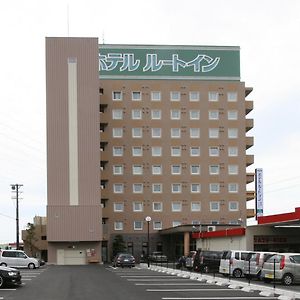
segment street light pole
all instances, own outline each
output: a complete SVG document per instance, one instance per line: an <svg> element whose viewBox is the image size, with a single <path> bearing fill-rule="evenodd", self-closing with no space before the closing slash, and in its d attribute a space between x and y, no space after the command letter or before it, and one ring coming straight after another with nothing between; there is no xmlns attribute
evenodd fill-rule
<svg viewBox="0 0 300 300"><path fill-rule="evenodd" d="M147 260L148 268L150 267L149 252L150 240L149 229L149 225L151 221L151 217L149 216L148 215L145 219L147 223Z"/></svg>
<svg viewBox="0 0 300 300"><path fill-rule="evenodd" d="M19 188L23 186L22 184L12 184L11 187L12 191L15 191L16 193L16 225L16 248L18 251L19 247Z"/></svg>

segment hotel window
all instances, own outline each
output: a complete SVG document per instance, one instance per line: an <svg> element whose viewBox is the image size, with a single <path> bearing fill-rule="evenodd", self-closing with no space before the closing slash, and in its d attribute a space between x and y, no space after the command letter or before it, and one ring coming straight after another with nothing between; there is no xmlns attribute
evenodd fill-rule
<svg viewBox="0 0 300 300"><path fill-rule="evenodd" d="M236 102L237 100L237 92L228 92L227 95L227 100L230 102Z"/></svg>
<svg viewBox="0 0 300 300"><path fill-rule="evenodd" d="M237 120L238 118L238 111L236 110L228 110L227 114L228 118L228 120Z"/></svg>
<svg viewBox="0 0 300 300"><path fill-rule="evenodd" d="M221 172L219 172L220 168L219 165L210 165L209 168L209 174L212 175L217 175Z"/></svg>
<svg viewBox="0 0 300 300"><path fill-rule="evenodd" d="M158 146L154 146L151 148L152 156L161 156L162 154L162 147Z"/></svg>
<svg viewBox="0 0 300 300"><path fill-rule="evenodd" d="M151 130L151 134L152 138L161 138L161 130L162 132L161 128L152 128Z"/></svg>
<svg viewBox="0 0 300 300"><path fill-rule="evenodd" d="M133 211L136 212L142 212L143 210L143 203L141 202L133 202Z"/></svg>
<svg viewBox="0 0 300 300"><path fill-rule="evenodd" d="M171 138L180 138L181 136L181 132L180 128L171 128Z"/></svg>
<svg viewBox="0 0 300 300"><path fill-rule="evenodd" d="M181 166L179 165L172 165L171 168L171 174L176 175L180 175L181 173Z"/></svg>
<svg viewBox="0 0 300 300"><path fill-rule="evenodd" d="M133 193L142 193L143 191L143 184L139 183L134 183L133 186Z"/></svg>
<svg viewBox="0 0 300 300"><path fill-rule="evenodd" d="M210 211L219 211L220 209L220 203L216 201L212 201L211 203L210 201Z"/></svg>
<svg viewBox="0 0 300 300"><path fill-rule="evenodd" d="M123 110L121 109L113 109L112 112L112 119L116 120L120 120L123 119Z"/></svg>
<svg viewBox="0 0 300 300"><path fill-rule="evenodd" d="M133 92L132 93L132 100L135 101L140 101L141 99L141 92L135 91Z"/></svg>
<svg viewBox="0 0 300 300"><path fill-rule="evenodd" d="M161 119L161 110L159 109L154 109L152 110L151 111L151 117L153 120L157 119L155 120Z"/></svg>
<svg viewBox="0 0 300 300"><path fill-rule="evenodd" d="M172 147L171 148L171 156L181 156L181 147L174 146Z"/></svg>
<svg viewBox="0 0 300 300"><path fill-rule="evenodd" d="M181 193L181 184L179 183L174 183L171 185L172 191L172 193Z"/></svg>
<svg viewBox="0 0 300 300"><path fill-rule="evenodd" d="M161 99L161 92L157 91L153 91L152 93L151 91L151 100L154 101L160 101Z"/></svg>
<svg viewBox="0 0 300 300"><path fill-rule="evenodd" d="M124 203L114 203L114 212L123 212L124 210Z"/></svg>
<svg viewBox="0 0 300 300"><path fill-rule="evenodd" d="M189 112L190 120L199 120L200 118L200 110L190 110Z"/></svg>
<svg viewBox="0 0 300 300"><path fill-rule="evenodd" d="M238 147L228 147L228 156L233 157L238 156Z"/></svg>
<svg viewBox="0 0 300 300"><path fill-rule="evenodd" d="M155 212L159 212L163 211L163 204L160 202L153 202L153 211Z"/></svg>
<svg viewBox="0 0 300 300"><path fill-rule="evenodd" d="M191 224L194 225L200 225L201 223L201 221L197 220L192 220ZM200 226L199 229L200 231Z"/></svg>
<svg viewBox="0 0 300 300"><path fill-rule="evenodd" d="M200 99L200 93L198 92L192 91L190 92L189 93L189 99L191 102L195 101L199 101Z"/></svg>
<svg viewBox="0 0 300 300"><path fill-rule="evenodd" d="M191 211L193 212L197 212L201 211L201 206L200 202L191 202Z"/></svg>
<svg viewBox="0 0 300 300"><path fill-rule="evenodd" d="M142 138L143 134L142 128L132 128L132 137L135 138Z"/></svg>
<svg viewBox="0 0 300 300"><path fill-rule="evenodd" d="M200 193L201 191L201 185L197 183L196 185L196 183L192 183L191 186L191 193Z"/></svg>
<svg viewBox="0 0 300 300"><path fill-rule="evenodd" d="M213 102L217 102L219 100L219 96L218 92L209 92L208 95L208 100Z"/></svg>
<svg viewBox="0 0 300 300"><path fill-rule="evenodd" d="M123 147L119 146L121 147L117 146L114 146L113 149L113 156L123 156Z"/></svg>
<svg viewBox="0 0 300 300"><path fill-rule="evenodd" d="M209 128L209 138L219 138L219 128Z"/></svg>
<svg viewBox="0 0 300 300"><path fill-rule="evenodd" d="M179 120L180 118L181 111L177 109L172 109L170 112L170 116L172 120Z"/></svg>
<svg viewBox="0 0 300 300"><path fill-rule="evenodd" d="M112 100L115 101L121 101L122 99L122 92L118 91L113 91L112 94Z"/></svg>
<svg viewBox="0 0 300 300"><path fill-rule="evenodd" d="M200 156L200 147L190 147L190 156Z"/></svg>
<svg viewBox="0 0 300 300"><path fill-rule="evenodd" d="M134 147L132 147L132 156L142 156L143 154L143 152L142 147L136 146Z"/></svg>
<svg viewBox="0 0 300 300"><path fill-rule="evenodd" d="M209 185L210 189L210 193L219 193L220 191L220 187L219 183L212 183Z"/></svg>
<svg viewBox="0 0 300 300"><path fill-rule="evenodd" d="M200 128L190 128L190 138L200 138Z"/></svg>
<svg viewBox="0 0 300 300"><path fill-rule="evenodd" d="M123 175L123 165L114 165L113 168L113 174L116 175Z"/></svg>
<svg viewBox="0 0 300 300"><path fill-rule="evenodd" d="M181 225L181 221L173 221L172 224L173 227L176 227Z"/></svg>
<svg viewBox="0 0 300 300"><path fill-rule="evenodd" d="M114 186L113 187L114 193L123 193L124 191L124 185L120 183L116 183L112 185Z"/></svg>
<svg viewBox="0 0 300 300"><path fill-rule="evenodd" d="M182 210L182 203L180 202L172 202L172 212L181 212Z"/></svg>
<svg viewBox="0 0 300 300"><path fill-rule="evenodd" d="M172 91L171 93L170 91L170 100L173 101L180 101L180 92L176 91Z"/></svg>
<svg viewBox="0 0 300 300"><path fill-rule="evenodd" d="M199 175L200 173L200 166L198 165L191 165L190 167L190 171L191 175Z"/></svg>
<svg viewBox="0 0 300 300"><path fill-rule="evenodd" d="M154 221L153 224L153 230L161 230L162 228L162 222L160 221Z"/></svg>
<svg viewBox="0 0 300 300"><path fill-rule="evenodd" d="M162 193L162 184L160 183L156 183L152 184L152 193Z"/></svg>
<svg viewBox="0 0 300 300"><path fill-rule="evenodd" d="M122 138L123 136L123 128L113 128L113 137L116 138Z"/></svg>
<svg viewBox="0 0 300 300"><path fill-rule="evenodd" d="M231 193L238 193L238 184L236 183L229 183L228 186L228 192Z"/></svg>
<svg viewBox="0 0 300 300"><path fill-rule="evenodd" d="M209 113L209 120L218 120L219 118L219 111L217 110L211 110L207 113Z"/></svg>
<svg viewBox="0 0 300 300"><path fill-rule="evenodd" d="M132 171L133 175L142 175L143 173L143 169L142 165L133 165L132 167Z"/></svg>
<svg viewBox="0 0 300 300"><path fill-rule="evenodd" d="M134 230L143 230L143 221L134 221Z"/></svg>
<svg viewBox="0 0 300 300"><path fill-rule="evenodd" d="M115 222L114 223L114 230L117 230L115 231L119 230L123 230L123 222L121 221L117 221Z"/></svg>
<svg viewBox="0 0 300 300"><path fill-rule="evenodd" d="M228 165L228 174L231 175L238 175L238 165Z"/></svg>
<svg viewBox="0 0 300 300"><path fill-rule="evenodd" d="M209 156L219 156L219 147L209 147Z"/></svg>
<svg viewBox="0 0 300 300"><path fill-rule="evenodd" d="M230 201L228 205L229 211L238 211L239 209L239 205L237 204L240 204L236 201Z"/></svg>
<svg viewBox="0 0 300 300"><path fill-rule="evenodd" d="M132 112L132 119L142 119L142 110L140 109L133 109Z"/></svg>
<svg viewBox="0 0 300 300"><path fill-rule="evenodd" d="M160 165L152 165L152 174L155 175L161 175L162 173L162 166Z"/></svg>
<svg viewBox="0 0 300 300"><path fill-rule="evenodd" d="M235 138L238 138L238 129L236 128L228 128L228 138L233 138L231 139Z"/></svg>

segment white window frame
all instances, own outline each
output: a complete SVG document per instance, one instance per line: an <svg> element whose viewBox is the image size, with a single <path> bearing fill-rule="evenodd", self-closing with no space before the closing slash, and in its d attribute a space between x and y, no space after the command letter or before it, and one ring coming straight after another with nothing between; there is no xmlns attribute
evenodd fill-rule
<svg viewBox="0 0 300 300"><path fill-rule="evenodd" d="M113 91L112 94L112 100L115 101L122 101L123 95L121 91ZM120 97L117 97L118 94Z"/></svg>
<svg viewBox="0 0 300 300"><path fill-rule="evenodd" d="M170 116L171 120L180 120L181 118L181 110L179 109L171 109L170 112Z"/></svg>
<svg viewBox="0 0 300 300"><path fill-rule="evenodd" d="M238 110L228 110L227 112L227 116L228 120L238 120Z"/></svg>
<svg viewBox="0 0 300 300"><path fill-rule="evenodd" d="M201 193L201 184L199 183L191 183L190 186L190 192L193 193Z"/></svg>
<svg viewBox="0 0 300 300"><path fill-rule="evenodd" d="M182 202L175 201L171 203L171 211L174 212L182 212Z"/></svg>
<svg viewBox="0 0 300 300"><path fill-rule="evenodd" d="M132 119L135 120L141 120L142 118L142 110L140 109L132 109L131 114Z"/></svg>
<svg viewBox="0 0 300 300"><path fill-rule="evenodd" d="M200 110L196 110L194 109L189 111L189 116L190 120L200 120Z"/></svg>
<svg viewBox="0 0 300 300"><path fill-rule="evenodd" d="M162 156L162 147L160 146L152 146L151 151L152 156L154 157L158 157Z"/></svg>
<svg viewBox="0 0 300 300"><path fill-rule="evenodd" d="M220 193L220 184L218 183L210 183L209 186L210 193Z"/></svg>
<svg viewBox="0 0 300 300"><path fill-rule="evenodd" d="M235 164L235 165L230 164L229 166L228 164L228 174L231 175L238 175L239 171L239 166Z"/></svg>
<svg viewBox="0 0 300 300"><path fill-rule="evenodd" d="M124 173L124 166L122 165L113 165L113 175L123 175Z"/></svg>
<svg viewBox="0 0 300 300"><path fill-rule="evenodd" d="M215 91L212 91L208 92L208 101L213 102L218 102L219 100L219 93Z"/></svg>
<svg viewBox="0 0 300 300"><path fill-rule="evenodd" d="M180 157L181 155L181 147L179 146L172 146L171 149L171 156ZM179 151L178 152L178 153L175 152Z"/></svg>
<svg viewBox="0 0 300 300"><path fill-rule="evenodd" d="M162 134L162 129L160 128L151 128L151 137L154 138L161 138Z"/></svg>
<svg viewBox="0 0 300 300"><path fill-rule="evenodd" d="M161 202L153 202L152 205L152 211L155 212L162 212L163 210L163 203ZM158 210L157 208L156 210L155 205L159 205L160 207Z"/></svg>
<svg viewBox="0 0 300 300"><path fill-rule="evenodd" d="M231 139L237 139L238 137L238 128L228 128L228 138Z"/></svg>
<svg viewBox="0 0 300 300"><path fill-rule="evenodd" d="M143 129L140 127L135 127L133 128L132 129L132 138L142 138L143 136Z"/></svg>
<svg viewBox="0 0 300 300"><path fill-rule="evenodd" d="M200 175L201 173L201 169L200 165L190 165L190 174L193 175Z"/></svg>
<svg viewBox="0 0 300 300"><path fill-rule="evenodd" d="M152 109L151 112L151 119L154 120L160 120L161 118L162 113L161 109Z"/></svg>
<svg viewBox="0 0 300 300"><path fill-rule="evenodd" d="M118 127L116 128L112 128L113 138L122 138L123 136L123 129L122 127Z"/></svg>
<svg viewBox="0 0 300 300"><path fill-rule="evenodd" d="M200 138L200 128L190 128L190 138L194 139L196 138Z"/></svg>
<svg viewBox="0 0 300 300"><path fill-rule="evenodd" d="M119 231L124 230L124 225L123 221L115 221L114 224L114 229L115 231Z"/></svg>
<svg viewBox="0 0 300 300"><path fill-rule="evenodd" d="M151 101L161 101L161 92L159 91L152 91L151 94Z"/></svg>
<svg viewBox="0 0 300 300"><path fill-rule="evenodd" d="M152 186L152 193L162 193L162 184L160 183L153 183ZM159 188L159 189L156 188L160 187Z"/></svg>
<svg viewBox="0 0 300 300"><path fill-rule="evenodd" d="M114 212L124 212L124 203L122 202L115 202L114 205ZM117 207L120 206L119 208Z"/></svg>
<svg viewBox="0 0 300 300"><path fill-rule="evenodd" d="M192 102L198 102L200 99L200 93L197 91L190 91L189 94L189 101Z"/></svg>
<svg viewBox="0 0 300 300"><path fill-rule="evenodd" d="M181 128L171 128L171 138L181 138Z"/></svg>
<svg viewBox="0 0 300 300"><path fill-rule="evenodd" d="M191 202L191 212L200 212L201 210L201 202Z"/></svg>
<svg viewBox="0 0 300 300"><path fill-rule="evenodd" d="M121 109L113 109L112 112L112 119L115 120L122 120L123 118L123 110Z"/></svg>
<svg viewBox="0 0 300 300"><path fill-rule="evenodd" d="M131 95L132 97L132 101L141 101L142 99L142 93L139 91L132 91ZM138 96L140 97L135 97Z"/></svg>
<svg viewBox="0 0 300 300"><path fill-rule="evenodd" d="M228 210L231 211L239 211L239 202L237 201L229 201L228 204ZM232 206L234 206L235 204L235 208L232 208Z"/></svg>
<svg viewBox="0 0 300 300"><path fill-rule="evenodd" d="M115 194L120 194L124 193L124 184L120 183L114 183L113 186L113 190Z"/></svg>
<svg viewBox="0 0 300 300"><path fill-rule="evenodd" d="M170 100L173 101L180 101L181 96L179 91L171 91L170 94Z"/></svg>
<svg viewBox="0 0 300 300"><path fill-rule="evenodd" d="M233 92L233 91L231 92L227 92L227 101L230 102L236 102L238 100L238 96L237 92Z"/></svg>
<svg viewBox="0 0 300 300"><path fill-rule="evenodd" d="M209 113L209 120L219 120L219 110L209 110L208 115Z"/></svg>
<svg viewBox="0 0 300 300"><path fill-rule="evenodd" d="M219 128L209 128L209 138L214 139L218 139L219 137Z"/></svg>
<svg viewBox="0 0 300 300"><path fill-rule="evenodd" d="M180 175L181 173L181 165L171 165L171 174L174 175ZM175 172L177 171L173 169L175 168L178 168L178 172Z"/></svg>
<svg viewBox="0 0 300 300"><path fill-rule="evenodd" d="M214 157L219 157L220 152L219 147L215 146L211 146L210 148L209 146L209 156Z"/></svg>
<svg viewBox="0 0 300 300"><path fill-rule="evenodd" d="M162 175L162 165L152 165L152 175Z"/></svg>
<svg viewBox="0 0 300 300"><path fill-rule="evenodd" d="M133 183L132 188L133 193L135 194L139 194L143 193L143 184L141 183Z"/></svg>
<svg viewBox="0 0 300 300"><path fill-rule="evenodd" d="M238 193L239 189L239 187L238 183L228 183L228 193Z"/></svg>
<svg viewBox="0 0 300 300"><path fill-rule="evenodd" d="M132 203L133 211L134 212L143 212L143 202L139 201L135 201Z"/></svg>
<svg viewBox="0 0 300 300"><path fill-rule="evenodd" d="M123 156L124 152L124 148L121 146L113 146L113 154L114 158L116 156L120 157ZM120 149L120 154L118 154L118 152Z"/></svg>
<svg viewBox="0 0 300 300"><path fill-rule="evenodd" d="M220 166L218 165L209 165L209 174L212 175L219 175L220 173Z"/></svg>
<svg viewBox="0 0 300 300"><path fill-rule="evenodd" d="M176 227L181 225L182 224L181 221L176 221L176 220L172 222L172 227Z"/></svg>
<svg viewBox="0 0 300 300"><path fill-rule="evenodd" d="M136 164L132 165L132 174L135 175L143 175L143 166L141 165L134 165Z"/></svg>
<svg viewBox="0 0 300 300"><path fill-rule="evenodd" d="M145 222L136 220L134 222L134 230L137 231L142 231L143 229L143 223ZM138 225L140 226L137 226Z"/></svg>
<svg viewBox="0 0 300 300"><path fill-rule="evenodd" d="M133 146L132 149L132 156L137 157L143 156L143 150L141 146ZM139 154L137 154L137 152L135 151L140 150Z"/></svg>
<svg viewBox="0 0 300 300"><path fill-rule="evenodd" d="M153 230L162 230L162 221L153 221ZM157 226L158 225L160 226Z"/></svg>
<svg viewBox="0 0 300 300"><path fill-rule="evenodd" d="M196 147L192 146L191 148L190 146L190 156L194 157L199 156L200 156L201 152L200 151L200 147Z"/></svg>
<svg viewBox="0 0 300 300"><path fill-rule="evenodd" d="M238 147L234 146L230 146L232 147L228 147L228 156L231 157L237 157L238 155Z"/></svg>
<svg viewBox="0 0 300 300"><path fill-rule="evenodd" d="M219 212L220 210L220 202L218 201L211 201L210 204L210 211L213 212ZM218 207L213 207L216 205Z"/></svg>
<svg viewBox="0 0 300 300"><path fill-rule="evenodd" d="M177 194L182 192L182 187L181 183L172 183L171 185L171 189L172 193L177 193ZM176 186L176 190L175 188Z"/></svg>

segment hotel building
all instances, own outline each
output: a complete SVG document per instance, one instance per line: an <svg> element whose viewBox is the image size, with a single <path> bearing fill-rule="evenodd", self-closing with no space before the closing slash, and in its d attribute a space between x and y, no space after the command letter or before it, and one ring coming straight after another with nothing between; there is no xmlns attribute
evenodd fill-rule
<svg viewBox="0 0 300 300"><path fill-rule="evenodd" d="M247 217L253 217L253 211L247 210L247 201L254 199L254 191L247 191L247 184L254 181L254 174L247 172L247 168L254 163L254 156L246 152L253 144L253 137L246 135L253 126L253 120L246 117L253 108L253 102L245 98L253 91L240 80L240 47L202 46L133 45L114 45L98 44L97 38L46 38L47 133L48 189L47 216L48 262L60 264L85 263L95 261L109 261L112 253L112 245L116 235L122 235L128 251L138 257L147 251L162 251L172 258L186 253L196 245L190 237L194 229L206 231L246 225ZM150 234L149 245L147 240L148 229ZM144 221L148 215L152 221Z"/></svg>

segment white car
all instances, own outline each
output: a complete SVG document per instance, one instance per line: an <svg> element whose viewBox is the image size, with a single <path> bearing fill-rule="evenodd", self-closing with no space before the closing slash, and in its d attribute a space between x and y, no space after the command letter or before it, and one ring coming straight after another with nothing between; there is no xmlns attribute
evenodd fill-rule
<svg viewBox="0 0 300 300"><path fill-rule="evenodd" d="M28 257L24 251L20 250L0 250L0 265L3 266L15 267L18 268L27 267L30 269L40 268L40 264L38 260L34 258L30 257Z"/></svg>

